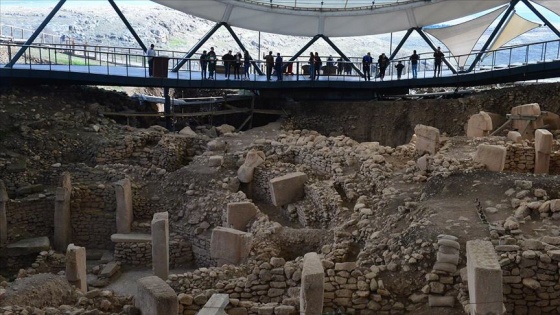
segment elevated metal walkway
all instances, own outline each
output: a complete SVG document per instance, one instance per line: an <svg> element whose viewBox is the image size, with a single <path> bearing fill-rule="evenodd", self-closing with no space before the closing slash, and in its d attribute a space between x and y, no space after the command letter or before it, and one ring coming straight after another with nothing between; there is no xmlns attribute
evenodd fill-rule
<svg viewBox="0 0 560 315"><path fill-rule="evenodd" d="M388 68L384 81L375 76L377 65L373 65L371 81L367 81L353 70L345 71L349 62L340 61L332 66L323 68L317 81L310 79L307 70L307 61L298 59L285 63L285 71L292 73L282 75L282 81L278 81L274 74L269 82L265 75L260 75L252 65L249 80L234 79L233 68L230 79L226 79L223 73L217 73L214 80L204 79L201 74L199 61L196 56L184 62L183 52L159 51L160 56L166 56L169 60L166 69L158 69L159 77L149 77L146 58L140 49L98 46L72 46L56 44L28 46L20 61L12 66L0 64L0 77L3 85L37 84L88 85L208 89L241 89L254 91L258 94L299 99L368 99L377 98L384 95L407 94L410 88L447 87L461 88L465 87L560 77L560 40L548 42L510 47L491 52L470 72L454 72L444 66L442 74L434 78L433 61L429 58L421 59L417 78L413 80L409 60L393 60ZM6 49L9 55L21 48L21 44L5 43L0 45L0 49ZM395 66L399 61L406 65L400 80L397 77ZM361 67L360 58L350 58L351 62ZM256 61L255 66L264 69L264 63ZM178 71L172 71L179 63L185 63ZM218 69L224 71L220 60Z"/></svg>

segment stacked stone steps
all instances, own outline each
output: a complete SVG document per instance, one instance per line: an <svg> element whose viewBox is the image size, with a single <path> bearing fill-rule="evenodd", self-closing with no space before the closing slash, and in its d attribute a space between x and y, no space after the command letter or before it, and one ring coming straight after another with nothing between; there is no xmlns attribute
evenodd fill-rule
<svg viewBox="0 0 560 315"><path fill-rule="evenodd" d="M438 247L438 251L436 255L436 262L433 267L432 273L427 274L426 278L429 281L430 293L428 297L428 303L430 307L454 307L456 297L453 295L449 295L445 294L452 290L455 282L454 278L457 273L457 268L460 258L460 245L457 237L450 235L438 235L438 239L437 243Z"/></svg>

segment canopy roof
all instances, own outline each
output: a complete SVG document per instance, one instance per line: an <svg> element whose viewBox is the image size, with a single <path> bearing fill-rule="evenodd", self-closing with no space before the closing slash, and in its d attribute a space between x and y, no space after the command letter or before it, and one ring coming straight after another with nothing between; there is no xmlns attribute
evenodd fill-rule
<svg viewBox="0 0 560 315"><path fill-rule="evenodd" d="M491 9L510 2L509 0L379 0L372 1L360 0L208 0L201 1L179 0L151 0L157 3L195 16L217 22L225 22L232 26L253 30L279 34L299 36L314 36L320 34L331 37L342 37L380 34L399 31L441 23Z"/></svg>

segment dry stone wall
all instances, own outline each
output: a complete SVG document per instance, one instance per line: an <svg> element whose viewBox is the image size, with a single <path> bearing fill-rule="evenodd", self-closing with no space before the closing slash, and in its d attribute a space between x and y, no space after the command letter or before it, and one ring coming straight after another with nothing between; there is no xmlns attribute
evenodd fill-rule
<svg viewBox="0 0 560 315"><path fill-rule="evenodd" d="M40 194L41 195L19 199L11 199L6 205L6 211L8 231L8 244L22 239L29 238L54 235L54 197L51 193L50 195Z"/></svg>
<svg viewBox="0 0 560 315"><path fill-rule="evenodd" d="M534 142L525 141L521 143L507 143L506 145L507 153L504 171L508 172L529 173L533 173L535 166L535 153ZM550 156L550 166L549 175L555 175L560 174L560 151L558 151L558 147L560 147L560 143L557 139L553 147L554 150Z"/></svg>
<svg viewBox="0 0 560 315"><path fill-rule="evenodd" d="M151 242L119 242L115 243L114 254L115 260L120 262L124 265L141 266L152 266L152 246ZM192 245L186 240L179 236L175 235L170 238L169 247L169 263L170 267L174 267L188 263L193 261Z"/></svg>

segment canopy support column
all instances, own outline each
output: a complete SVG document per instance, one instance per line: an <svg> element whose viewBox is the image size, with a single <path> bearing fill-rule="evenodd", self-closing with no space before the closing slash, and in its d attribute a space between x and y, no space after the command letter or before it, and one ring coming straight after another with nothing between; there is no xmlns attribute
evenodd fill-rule
<svg viewBox="0 0 560 315"><path fill-rule="evenodd" d="M434 52L438 50L437 49L433 43L427 35L420 29L416 29L416 30L420 35L428 44L433 50ZM443 61L448 67L452 72L453 74L457 74L457 71L453 65L451 65L447 59L448 58L443 58Z"/></svg>
<svg viewBox="0 0 560 315"><path fill-rule="evenodd" d="M338 53L341 58L346 61L350 63L353 69L362 77L364 76L364 75L360 69L353 63L352 63L346 55L326 36L322 35L320 36Z"/></svg>
<svg viewBox="0 0 560 315"><path fill-rule="evenodd" d="M486 52L488 48L492 43L504 25L509 19L510 16L514 10L516 5L518 4L520 0L512 0L509 6L491 34L479 52L470 66L465 72L470 72L474 69L476 65L481 59Z"/></svg>
<svg viewBox="0 0 560 315"><path fill-rule="evenodd" d="M30 37L23 45L10 61L9 63L4 66L7 68L12 68L14 65L25 52L27 49L34 41L43 30L46 26L56 14L66 1L67 0L60 0L59 2L53 9L41 24L34 32Z"/></svg>
<svg viewBox="0 0 560 315"><path fill-rule="evenodd" d="M559 38L560 36L560 31L545 17L536 9L530 1L526 0L521 0L525 5L543 21Z"/></svg>
<svg viewBox="0 0 560 315"><path fill-rule="evenodd" d="M165 120L166 128L167 129L171 131L172 129L171 109L171 99L169 93L169 87L164 87L164 96L165 100L164 107Z"/></svg>
<svg viewBox="0 0 560 315"><path fill-rule="evenodd" d="M147 52L147 48L142 41L130 24L122 12L115 3L114 0L109 0L109 2L115 11L119 16L138 43L141 47L144 52Z"/></svg>

